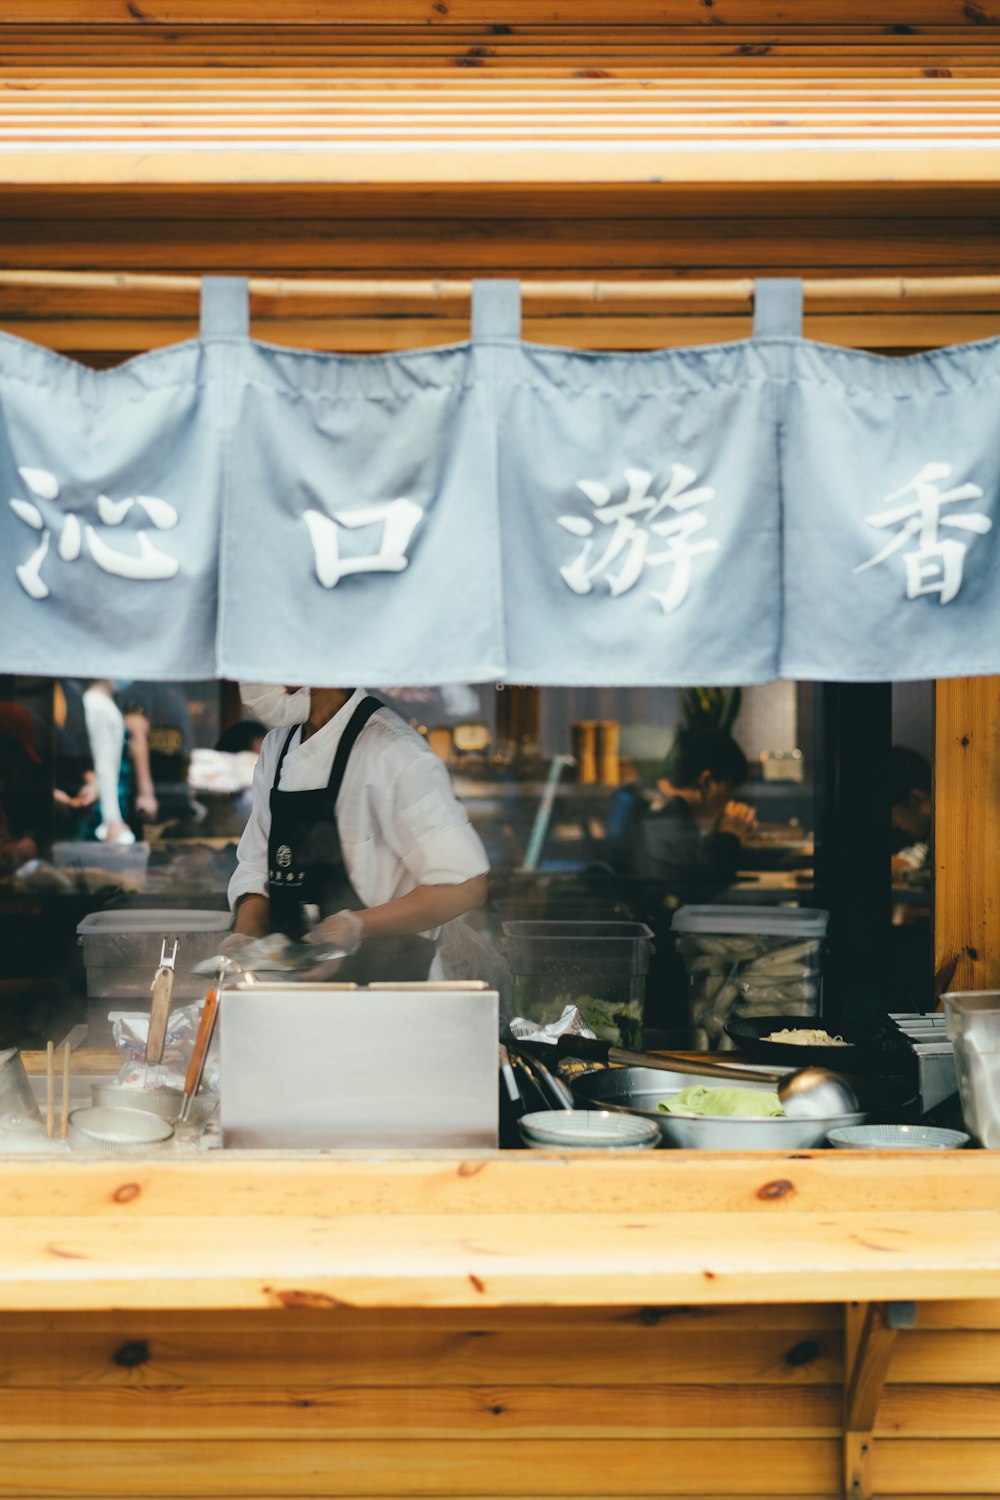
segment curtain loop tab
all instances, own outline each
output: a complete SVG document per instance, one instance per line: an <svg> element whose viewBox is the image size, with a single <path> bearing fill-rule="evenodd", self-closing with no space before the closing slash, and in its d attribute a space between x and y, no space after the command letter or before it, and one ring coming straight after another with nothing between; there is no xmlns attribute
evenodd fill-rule
<svg viewBox="0 0 1000 1500"><path fill-rule="evenodd" d="M803 317L803 281L797 278L764 278L755 281L754 296L753 336L757 338L778 337L801 337Z"/></svg>
<svg viewBox="0 0 1000 1500"><path fill-rule="evenodd" d="M246 278L235 277L205 276L201 280L200 315L200 335L201 339L228 337L247 337L249 333L249 284Z"/></svg>
<svg viewBox="0 0 1000 1500"><path fill-rule="evenodd" d="M519 280L509 279L492 279L488 280L474 280L472 284L472 339L476 342L491 339L521 339L521 289Z"/></svg>

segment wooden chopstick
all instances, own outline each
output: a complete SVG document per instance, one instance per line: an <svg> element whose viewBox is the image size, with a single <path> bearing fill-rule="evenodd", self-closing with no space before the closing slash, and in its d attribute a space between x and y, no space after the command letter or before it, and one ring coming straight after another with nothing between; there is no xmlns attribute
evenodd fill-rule
<svg viewBox="0 0 1000 1500"><path fill-rule="evenodd" d="M60 1127L60 1138L66 1140L68 1136L68 1127L70 1096L71 1053L70 1044L66 1042L63 1049L63 1070Z"/></svg>
<svg viewBox="0 0 1000 1500"><path fill-rule="evenodd" d="M46 1124L47 1136L51 1139L54 1134L54 1043L50 1039L47 1044L46 1099Z"/></svg>

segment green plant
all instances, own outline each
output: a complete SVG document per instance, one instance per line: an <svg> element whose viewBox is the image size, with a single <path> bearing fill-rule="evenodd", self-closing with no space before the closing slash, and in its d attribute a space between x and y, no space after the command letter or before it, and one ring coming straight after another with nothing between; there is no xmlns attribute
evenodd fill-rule
<svg viewBox="0 0 1000 1500"><path fill-rule="evenodd" d="M679 699L684 725L689 728L718 729L731 733L742 704L742 689L738 687L730 689L715 687L695 687L679 691Z"/></svg>

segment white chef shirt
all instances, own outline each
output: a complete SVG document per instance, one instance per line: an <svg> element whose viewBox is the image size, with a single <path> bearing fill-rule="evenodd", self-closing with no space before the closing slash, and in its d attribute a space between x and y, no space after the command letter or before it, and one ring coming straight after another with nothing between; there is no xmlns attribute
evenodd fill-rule
<svg viewBox="0 0 1000 1500"><path fill-rule="evenodd" d="M344 861L351 883L365 907L378 906L407 894L419 885L459 884L489 871L485 849L453 791L446 766L423 739L392 711L382 707L367 722L350 754L335 808ZM253 777L251 815L237 849L238 864L227 891L232 909L244 893L268 894L269 797L288 726L271 730L264 739ZM349 721L366 694L359 689L325 726L302 743L299 728L282 764L279 790L291 792L313 790L327 786L335 753Z"/></svg>

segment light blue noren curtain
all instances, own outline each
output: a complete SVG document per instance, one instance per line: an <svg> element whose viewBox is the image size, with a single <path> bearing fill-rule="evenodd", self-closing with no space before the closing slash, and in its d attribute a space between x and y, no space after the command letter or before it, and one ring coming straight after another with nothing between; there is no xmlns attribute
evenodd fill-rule
<svg viewBox="0 0 1000 1500"><path fill-rule="evenodd" d="M214 676L219 504L226 371L212 345L194 340L141 356L115 369L95 371L16 338L0 336L0 670L8 672L155 679L188 679Z"/></svg>
<svg viewBox="0 0 1000 1500"><path fill-rule="evenodd" d="M796 328L802 296L796 285L760 283L756 339L719 346L639 354L604 354L522 345L508 348L500 417L500 484L509 676L520 683L649 685L759 683L777 676L780 617L780 547L777 437L771 376L774 353L768 341Z"/></svg>
<svg viewBox="0 0 1000 1500"><path fill-rule="evenodd" d="M475 342L399 355L354 357L307 353L250 342L245 345L234 431L227 467L220 610L219 671L231 678L327 685L405 686L491 680L505 675L495 464L494 389Z"/></svg>
<svg viewBox="0 0 1000 1500"><path fill-rule="evenodd" d="M794 678L847 681L903 680L1000 672L1000 339L896 359L804 342L792 351L782 440L784 511L784 619L781 675Z"/></svg>

